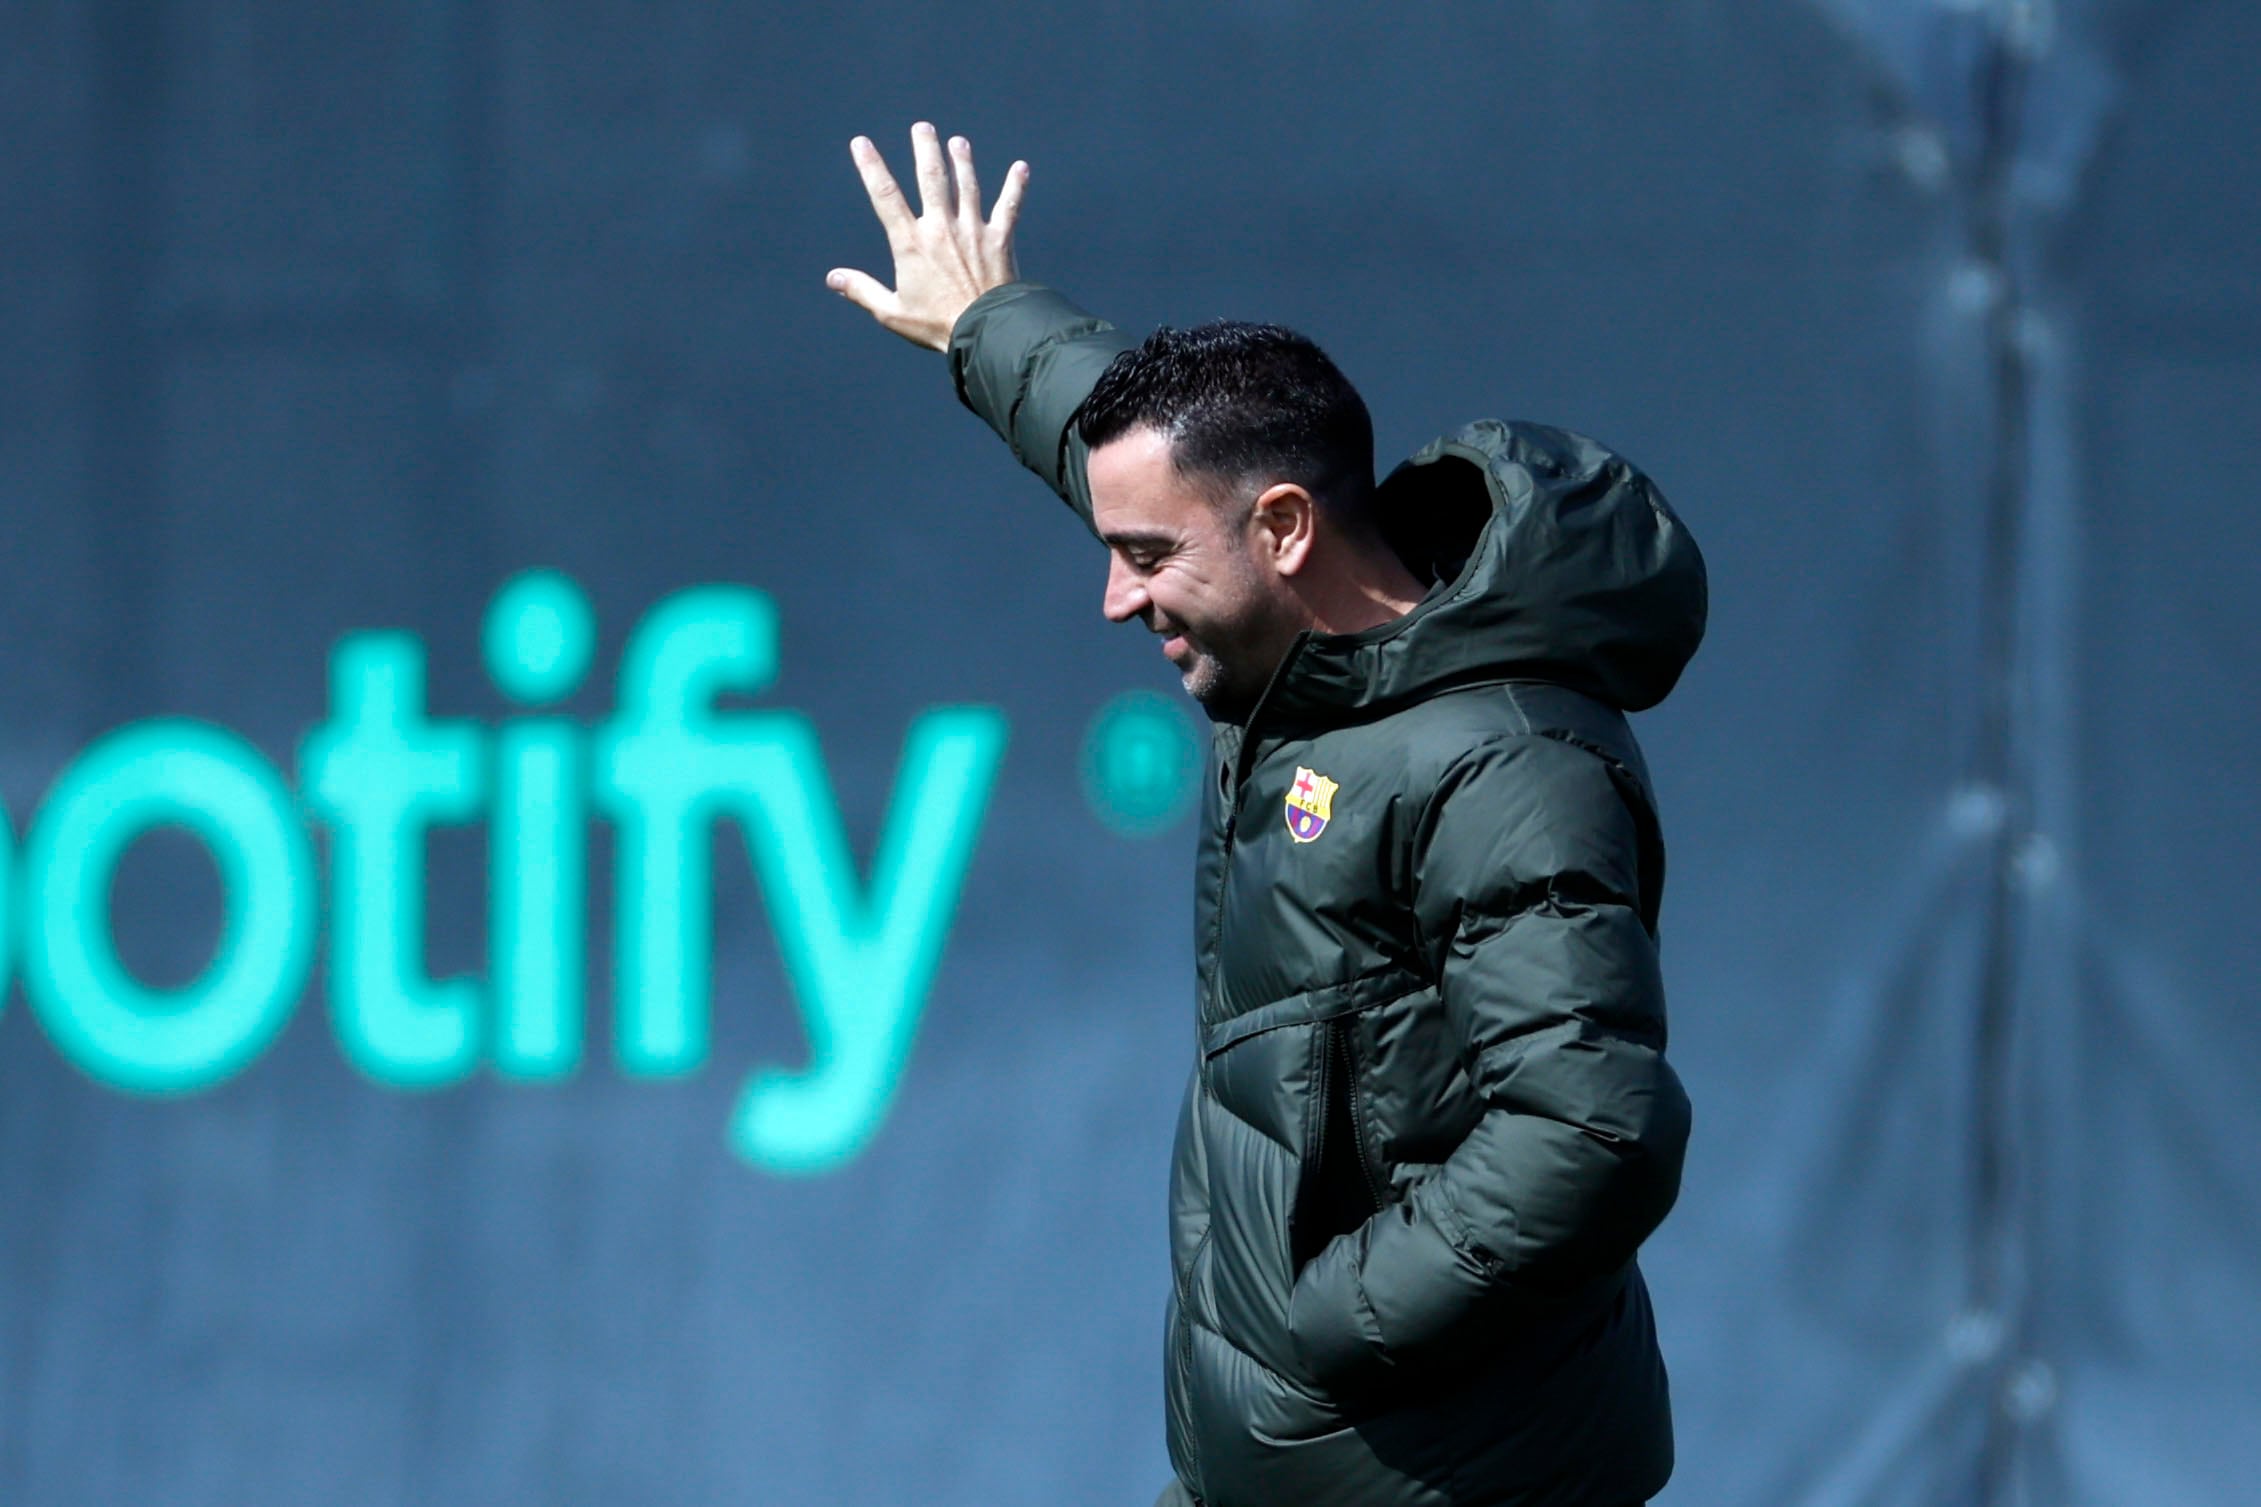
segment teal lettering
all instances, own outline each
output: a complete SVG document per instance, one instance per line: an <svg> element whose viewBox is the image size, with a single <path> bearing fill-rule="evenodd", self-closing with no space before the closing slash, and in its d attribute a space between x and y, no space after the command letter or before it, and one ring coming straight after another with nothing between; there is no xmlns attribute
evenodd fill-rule
<svg viewBox="0 0 2261 1507"><path fill-rule="evenodd" d="M498 779L490 847L491 941L497 1014L496 1069L505 1078L552 1079L568 1075L581 1060L584 999L585 821L581 803L583 775L578 736L569 720L555 717L528 719L504 726L498 741ZM538 571L519 575L498 593L485 624L486 664L497 685L521 704L539 705L572 693L588 670L594 638L592 612L578 586L556 572Z"/></svg>
<svg viewBox="0 0 2261 1507"><path fill-rule="evenodd" d="M1105 705L1087 730L1080 763L1086 799L1105 824L1122 836L1153 836L1177 822L1190 809L1197 795L1202 751L1178 704L1151 691L1138 690L1119 694Z"/></svg>
<svg viewBox="0 0 2261 1507"><path fill-rule="evenodd" d="M329 828L332 896L327 990L339 1047L357 1070L383 1085L422 1089L461 1080L486 1056L505 1080L560 1080L586 1055L587 810L592 799L615 825L614 1058L630 1076L682 1075L704 1065L712 1038L713 836L717 822L739 828L807 1034L806 1062L760 1069L740 1087L728 1132L735 1153L769 1171L803 1175L835 1169L867 1146L893 1104L956 912L1008 739L1005 718L990 707L933 707L910 726L867 877L851 847L813 722L797 712L720 705L768 689L777 674L779 623L772 599L749 587L701 586L663 600L635 628L618 670L618 708L592 740L556 707L586 680L596 637L587 594L563 573L538 569L512 578L493 597L482 627L482 658L495 687L525 715L492 728L427 715L425 649L403 631L353 633L332 650L329 713L298 750L305 807ZM134 1092L178 1095L220 1083L252 1061L286 1024L311 966L319 901L312 848L281 774L240 736L200 723L161 719L99 739L57 781L21 844L0 808L0 1007L18 957L34 1014L65 1056L95 1080ZM223 889L223 930L211 964L183 989L151 990L117 956L109 893L120 859L145 831L168 824L188 831L214 856ZM488 818L490 979L430 976L426 955L426 845L433 827ZM1110 740L1102 787L1157 788L1177 754L1152 730Z"/></svg>
<svg viewBox="0 0 2261 1507"><path fill-rule="evenodd" d="M287 1021L303 984L313 942L313 863L282 778L255 748L231 732L191 721L161 720L122 729L96 742L56 781L30 833L25 850L25 892L33 898L25 960L27 992L38 1019L64 1056L96 1080L138 1094L182 1094L222 1082L256 1058ZM110 934L110 885L119 858L142 833L163 824L182 826L204 843L216 861L223 888L224 931L213 961L196 981L178 991L150 991L122 967Z"/></svg>
<svg viewBox="0 0 2261 1507"><path fill-rule="evenodd" d="M908 739L867 892L861 885L812 725L795 712L716 712L716 695L766 689L777 669L777 615L766 595L738 587L700 587L653 609L633 635L621 668L618 718L600 737L595 763L597 796L619 827L616 1051L626 1072L684 1072L704 1062L711 1018L711 891L707 831L713 820L731 818L742 827L811 1041L807 1068L758 1074L740 1094L731 1139L743 1156L774 1171L815 1172L840 1164L867 1143L891 1102L962 886L1005 744L1005 719L989 708L944 708L923 714Z"/></svg>
<svg viewBox="0 0 2261 1507"><path fill-rule="evenodd" d="M577 734L564 719L537 719L504 727L499 743L500 774L491 844L494 866L490 925L498 1016L496 1070L506 1078L545 1079L567 1076L579 1063L582 1044L585 870L585 830L578 800L581 770Z"/></svg>
<svg viewBox="0 0 2261 1507"><path fill-rule="evenodd" d="M574 692L587 672L594 648L594 615L584 593L569 577L552 570L530 570L513 577L496 594L483 625L483 647L486 664L497 685L522 705L548 704Z"/></svg>
<svg viewBox="0 0 2261 1507"><path fill-rule="evenodd" d="M758 692L774 679L777 661L777 614L768 596L746 588L709 586L682 591L652 609L634 631L621 662L616 718L599 737L595 759L596 798L620 829L616 850L615 1051L623 1071L642 1076L689 1072L704 1063L709 1041L712 887L707 827L734 792L742 796L762 738L748 715L717 715L711 702L721 691Z"/></svg>
<svg viewBox="0 0 2261 1507"><path fill-rule="evenodd" d="M960 894L1006 741L1003 715L982 707L932 709L917 720L907 740L867 891L862 893L813 728L799 715L778 711L744 719L762 724L763 741L748 744L749 844L810 1039L810 1063L803 1071L765 1070L751 1077L733 1116L732 1143L747 1160L776 1172L804 1174L831 1170L864 1148L892 1102Z"/></svg>
<svg viewBox="0 0 2261 1507"><path fill-rule="evenodd" d="M421 644L405 633L370 631L340 641L331 662L331 720L309 736L301 753L301 776L309 801L333 828L333 924L329 954L331 1007L342 1050L356 1067L377 1081L401 1087L428 1087L461 1079L473 1066L482 1043L480 986L468 977L434 981L424 976L424 834L431 824L473 818L486 794L480 731L470 722L435 723L424 716L424 659Z"/></svg>

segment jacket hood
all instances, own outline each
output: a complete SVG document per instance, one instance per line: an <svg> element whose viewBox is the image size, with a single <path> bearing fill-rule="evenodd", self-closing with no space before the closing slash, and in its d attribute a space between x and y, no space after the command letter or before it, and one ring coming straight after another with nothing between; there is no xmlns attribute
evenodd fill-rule
<svg viewBox="0 0 2261 1507"><path fill-rule="evenodd" d="M1706 572L1696 543L1650 480L1630 462L1588 437L1537 424L1483 420L1432 442L1397 467L1379 486L1376 504L1387 540L1418 577L1438 582L1407 616L1353 634L1308 634L1291 650L1266 697L1266 714L1296 719L1375 711L1460 683L1510 677L1560 683L1628 712L1649 708L1667 696L1702 639L1707 609Z"/></svg>

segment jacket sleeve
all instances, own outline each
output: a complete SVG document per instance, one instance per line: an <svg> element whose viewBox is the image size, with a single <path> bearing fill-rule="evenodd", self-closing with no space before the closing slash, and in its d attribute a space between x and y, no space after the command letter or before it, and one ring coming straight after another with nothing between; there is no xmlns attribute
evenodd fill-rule
<svg viewBox="0 0 2261 1507"><path fill-rule="evenodd" d="M959 398L1003 438L1021 463L1042 478L1091 527L1091 508L1085 472L1085 448L1069 421L1115 355L1137 343L1109 323L1088 314L1058 292L1037 284L1017 281L984 293L960 315L949 342L948 361Z"/></svg>
<svg viewBox="0 0 2261 1507"><path fill-rule="evenodd" d="M1675 1201L1690 1118L1686 1097L1663 1055L1667 1033L1656 944L1641 920L1638 831L1632 811L1600 756L1552 737L1520 734L1482 745L1460 758L1439 783L1412 834L1416 914L1460 1056L1484 1108L1475 1129L1410 1195L1325 1246L1296 1277L1288 1319L1297 1353L1320 1385L1344 1394L1507 1336L1519 1318L1542 1313L1564 1294L1624 1267Z"/></svg>

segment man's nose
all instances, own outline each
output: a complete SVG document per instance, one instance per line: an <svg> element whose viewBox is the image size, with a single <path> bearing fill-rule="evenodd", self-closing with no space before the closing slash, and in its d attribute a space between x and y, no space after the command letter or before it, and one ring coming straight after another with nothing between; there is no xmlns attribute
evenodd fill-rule
<svg viewBox="0 0 2261 1507"><path fill-rule="evenodd" d="M1102 606L1103 614L1108 620L1118 623L1126 622L1143 614L1148 605L1148 598L1143 584L1138 577L1120 558L1111 555L1107 582Z"/></svg>

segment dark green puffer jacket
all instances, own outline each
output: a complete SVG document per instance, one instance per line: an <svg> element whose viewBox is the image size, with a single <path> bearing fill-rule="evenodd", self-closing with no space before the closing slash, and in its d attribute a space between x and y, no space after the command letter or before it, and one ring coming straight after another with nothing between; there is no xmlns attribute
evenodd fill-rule
<svg viewBox="0 0 2261 1507"><path fill-rule="evenodd" d="M1485 421L1430 444L1387 477L1379 500L1394 546L1435 586L1408 616L1361 633L1300 636L1244 728L1216 727L1197 868L1198 1056L1178 1130L1170 1211L1174 1272L1166 1355L1167 1434L1183 1494L1213 1507L1624 1506L1660 1489L1673 1462L1667 1382L1635 1253L1676 1198L1690 1108L1669 1065L1656 936L1665 860L1649 779L1625 717L1668 693L1702 636L1706 580L1697 547L1645 476L1593 441L1546 427ZM1044 288L1021 282L987 293L956 324L949 357L960 396L1090 522L1083 449L1068 421L1109 360L1133 341Z"/></svg>

